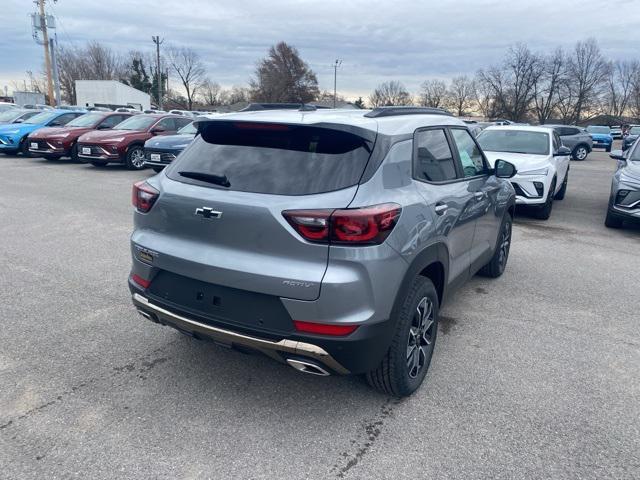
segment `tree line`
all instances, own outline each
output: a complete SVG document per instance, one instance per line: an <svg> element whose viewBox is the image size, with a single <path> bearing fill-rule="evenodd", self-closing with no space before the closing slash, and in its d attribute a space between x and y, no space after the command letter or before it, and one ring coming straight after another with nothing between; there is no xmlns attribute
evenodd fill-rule
<svg viewBox="0 0 640 480"><path fill-rule="evenodd" d="M371 106L390 105L417 105L448 109L460 116L477 114L487 118L505 118L516 122L531 121L543 124L551 120L572 124L581 122L600 115L609 115L616 118L625 117L640 118L640 64L637 60L621 61L612 61L605 58L595 40L590 39L577 43L571 51L566 52L559 48L550 53L535 53L526 44L518 44L508 49L502 61L480 70L473 76L456 76L449 83L436 79L426 80L417 94L413 97L399 81L390 81L379 85L368 98Z"/></svg>
<svg viewBox="0 0 640 480"><path fill-rule="evenodd" d="M577 123L602 114L640 118L640 63L636 60L612 61L605 58L595 40L589 39L578 43L568 53L559 48L550 53L536 53L523 43L509 47L501 61L480 70L474 75L459 75L446 82L439 79L430 79L423 82L418 92L413 95L397 79L382 83L369 95L367 103L361 98L354 102L357 106L418 105L448 109L458 116L479 115L489 118L505 118L516 122L527 121L545 123L552 119L568 123ZM270 47L266 56L258 61L247 86L237 86L225 89L207 75L205 65L199 54L191 48L172 46L164 49L161 72L157 71L155 57L152 52L130 51L124 56L97 42L89 42L83 47L61 46L58 56L61 89L65 102L75 104L75 80L118 80L150 94L154 103L158 102L158 82L163 84L164 99L190 110L198 105L215 106L251 101L266 102L332 102L333 94L319 89L317 76L294 47L282 42ZM42 84L31 72L27 72L34 87L44 91ZM165 89L168 79L181 87Z"/></svg>

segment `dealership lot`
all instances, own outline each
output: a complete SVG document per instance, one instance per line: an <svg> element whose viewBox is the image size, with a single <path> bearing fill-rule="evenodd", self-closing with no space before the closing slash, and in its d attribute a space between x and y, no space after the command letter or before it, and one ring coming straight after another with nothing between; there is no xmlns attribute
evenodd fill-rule
<svg viewBox="0 0 640 480"><path fill-rule="evenodd" d="M130 184L153 172L130 172L119 166L103 167L0 155L0 298L2 313L0 348L0 478L222 478L234 475L246 478L640 478L640 329L638 309L639 229L609 230L603 224L614 161L599 151L583 162L572 162L566 200L556 203L548 223L518 214L514 228L514 239L507 271L497 280L474 278L445 305L436 352L424 386L414 396L400 401L374 393L360 377L307 377L286 366L193 340L144 320L132 308L126 283L130 264L128 236L131 230Z"/></svg>

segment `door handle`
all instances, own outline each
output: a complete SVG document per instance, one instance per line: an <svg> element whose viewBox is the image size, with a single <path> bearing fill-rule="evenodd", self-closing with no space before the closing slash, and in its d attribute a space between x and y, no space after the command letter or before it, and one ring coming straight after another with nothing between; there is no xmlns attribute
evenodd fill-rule
<svg viewBox="0 0 640 480"><path fill-rule="evenodd" d="M447 205L443 203L437 203L434 209L436 214L439 215L443 215L448 209L448 205Z"/></svg>
<svg viewBox="0 0 640 480"><path fill-rule="evenodd" d="M474 198L479 201L485 198L485 193L481 191L474 193Z"/></svg>

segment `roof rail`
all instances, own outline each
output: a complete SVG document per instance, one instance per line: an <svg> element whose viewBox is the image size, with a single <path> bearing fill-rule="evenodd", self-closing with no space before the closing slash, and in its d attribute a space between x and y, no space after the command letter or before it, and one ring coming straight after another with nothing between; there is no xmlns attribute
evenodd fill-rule
<svg viewBox="0 0 640 480"><path fill-rule="evenodd" d="M387 106L385 107L376 107L370 112L364 115L365 117L372 118L376 118L392 116L407 115L433 114L440 115L452 116L452 113L444 109L439 108L425 107L401 106Z"/></svg>
<svg viewBox="0 0 640 480"><path fill-rule="evenodd" d="M297 110L311 106L312 105L306 105L302 103L251 103L240 111L251 111L274 110L280 110L284 109L291 110Z"/></svg>

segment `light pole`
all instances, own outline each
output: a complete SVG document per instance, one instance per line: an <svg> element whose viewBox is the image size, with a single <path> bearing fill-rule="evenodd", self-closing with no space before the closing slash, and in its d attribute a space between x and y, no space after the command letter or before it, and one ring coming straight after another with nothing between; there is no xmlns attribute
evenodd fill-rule
<svg viewBox="0 0 640 480"><path fill-rule="evenodd" d="M162 91L162 73L160 67L160 46L164 41L164 39L160 40L160 36L152 36L152 40L156 46L156 61L157 59L156 72L157 89L158 99L158 106L159 110L163 110Z"/></svg>
<svg viewBox="0 0 640 480"><path fill-rule="evenodd" d="M341 59L336 59L334 65L334 91L333 102L333 106L334 110L336 108L337 100L337 70L340 65L341 65L342 61Z"/></svg>

